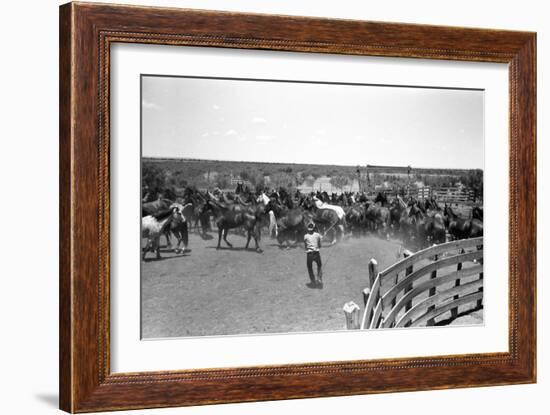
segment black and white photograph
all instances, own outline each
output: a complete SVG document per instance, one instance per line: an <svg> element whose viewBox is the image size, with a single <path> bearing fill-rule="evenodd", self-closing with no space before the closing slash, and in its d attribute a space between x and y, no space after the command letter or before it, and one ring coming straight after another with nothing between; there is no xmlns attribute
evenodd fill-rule
<svg viewBox="0 0 550 415"><path fill-rule="evenodd" d="M320 82L303 80L247 79L142 74L141 79L141 307L141 339L323 332L353 330L483 325L484 90L480 89Z"/></svg>

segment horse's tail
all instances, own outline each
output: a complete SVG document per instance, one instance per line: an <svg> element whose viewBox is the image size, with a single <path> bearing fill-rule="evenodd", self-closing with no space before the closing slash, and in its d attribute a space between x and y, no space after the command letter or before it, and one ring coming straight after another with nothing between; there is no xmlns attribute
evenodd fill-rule
<svg viewBox="0 0 550 415"><path fill-rule="evenodd" d="M274 229L276 234L277 234L277 221L274 213L272 209L268 212L269 216L269 222L270 220L269 227L270 233L271 235Z"/></svg>

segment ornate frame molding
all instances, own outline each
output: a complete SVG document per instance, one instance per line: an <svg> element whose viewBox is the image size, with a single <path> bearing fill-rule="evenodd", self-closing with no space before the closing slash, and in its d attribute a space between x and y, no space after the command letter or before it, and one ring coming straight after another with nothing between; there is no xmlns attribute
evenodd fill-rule
<svg viewBox="0 0 550 415"><path fill-rule="evenodd" d="M536 35L532 33L321 19L77 3L70 3L60 8L60 376L60 407L68 412L79 412L324 396L535 382L536 373L536 319L535 315L536 253ZM420 358L313 363L239 368L115 374L110 373L109 303L110 299L109 136L109 87L110 45L117 42L255 49L509 63L510 85L510 206L509 277L510 281L509 352Z"/></svg>

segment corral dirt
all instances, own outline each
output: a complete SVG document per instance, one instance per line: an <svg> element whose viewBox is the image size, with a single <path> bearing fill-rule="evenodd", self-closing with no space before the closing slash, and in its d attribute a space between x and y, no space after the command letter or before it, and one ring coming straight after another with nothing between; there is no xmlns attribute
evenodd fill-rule
<svg viewBox="0 0 550 415"><path fill-rule="evenodd" d="M369 259L376 258L381 271L402 257L403 247L399 241L381 239L374 236L347 239L335 245L321 248L324 288L308 288L309 279L306 267L306 256L301 245L291 249L280 249L274 240L264 237L261 242L264 253L257 253L253 250L244 250L245 238L235 233L228 235L235 248L216 249L217 239L203 240L197 234L191 233L189 246L193 251L182 255L164 250L161 260L155 260L152 252L142 264L142 338L177 337L323 331L345 330L345 320L342 308L345 303L352 300L362 307L362 291L367 285ZM454 324L478 324L482 322L482 311L455 320Z"/></svg>

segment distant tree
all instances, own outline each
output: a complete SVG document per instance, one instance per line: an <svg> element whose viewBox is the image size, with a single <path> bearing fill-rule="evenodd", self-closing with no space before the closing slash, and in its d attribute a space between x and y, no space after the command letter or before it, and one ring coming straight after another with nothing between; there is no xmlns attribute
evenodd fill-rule
<svg viewBox="0 0 550 415"><path fill-rule="evenodd" d="M217 177L216 184L220 189L226 189L230 187L230 180L229 176L225 175L220 175Z"/></svg>
<svg viewBox="0 0 550 415"><path fill-rule="evenodd" d="M154 164L144 163L142 170L142 185L148 188L150 192L154 192L153 193L162 191L165 186L165 180L166 176L164 170Z"/></svg>
<svg viewBox="0 0 550 415"><path fill-rule="evenodd" d="M261 172L257 172L257 173L250 177L249 179L253 185L257 188L259 187L262 188L265 186L265 181L264 176Z"/></svg>
<svg viewBox="0 0 550 415"><path fill-rule="evenodd" d="M292 175L287 173L282 172L278 172L270 176L271 182L272 184L273 182L274 187L281 187L281 186L287 189L287 190L295 186L296 185L296 181L295 176Z"/></svg>
<svg viewBox="0 0 550 415"><path fill-rule="evenodd" d="M330 181L331 185L341 190L343 190L344 186L345 186L349 185L350 181L349 177L341 175L336 175L338 176L331 176Z"/></svg>
<svg viewBox="0 0 550 415"><path fill-rule="evenodd" d="M241 174L239 174L242 180L248 180L250 179L250 175L248 171L244 170L239 173Z"/></svg>

